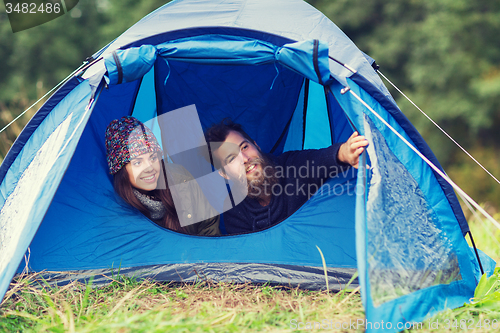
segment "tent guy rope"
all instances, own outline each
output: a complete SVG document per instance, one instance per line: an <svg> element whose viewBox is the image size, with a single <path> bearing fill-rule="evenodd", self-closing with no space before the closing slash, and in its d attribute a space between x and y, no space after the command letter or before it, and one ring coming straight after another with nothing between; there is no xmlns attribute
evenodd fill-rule
<svg viewBox="0 0 500 333"><path fill-rule="evenodd" d="M83 67L87 64L85 63L84 63L61 81L49 91L40 98L24 111L20 114L14 119L0 130L0 134L1 133L20 118L27 112L58 88Z"/></svg>
<svg viewBox="0 0 500 333"><path fill-rule="evenodd" d="M455 140L443 129L432 119L420 108L406 95L379 70L377 70L378 75L379 74L390 84L415 107L430 121L454 143L465 153L476 163L490 176L500 185L500 181L492 174L478 161L464 148Z"/></svg>

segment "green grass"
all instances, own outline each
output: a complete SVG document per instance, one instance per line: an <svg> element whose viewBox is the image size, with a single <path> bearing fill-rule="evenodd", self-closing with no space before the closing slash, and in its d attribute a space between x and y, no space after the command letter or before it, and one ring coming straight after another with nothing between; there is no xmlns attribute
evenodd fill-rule
<svg viewBox="0 0 500 333"><path fill-rule="evenodd" d="M263 332L304 331L305 326L298 326L300 322L322 328L314 330L333 330L344 322L345 329L340 331L363 331L363 324L354 330L347 328L347 324L365 320L359 289L337 293L322 291L308 291L283 287L278 288L267 285L216 283L206 281L193 284L165 284L147 280L141 281L120 276L104 287L93 287L90 283L86 285L77 282L61 287L50 287L34 273L15 278L0 307L0 332L218 332ZM471 303L457 309L442 312L411 331L416 332L490 332L500 330L500 269L489 279L483 278ZM499 257L498 232L477 220L471 226L476 245L497 261ZM495 329L491 325L494 319L499 327Z"/></svg>
<svg viewBox="0 0 500 333"><path fill-rule="evenodd" d="M7 332L195 332L209 332L216 331L233 332L278 331L289 330L291 320L304 321L318 321L324 318L346 321L362 318L363 314L359 293L357 291L335 294L324 292L310 292L298 289L276 288L268 285L258 286L247 284L216 284L205 282L194 284L162 284L152 281L137 281L122 278L102 288L92 288L88 285L74 283L61 288L37 287L31 285L37 276L30 275L17 280L7 295L0 309L0 332Z"/></svg>
<svg viewBox="0 0 500 333"><path fill-rule="evenodd" d="M469 224L476 246L483 251L498 263L500 260L500 230L495 227L489 220L476 217L470 217L469 220L473 220ZM500 222L500 213L493 216L495 220ZM470 246L471 244L468 236L466 238Z"/></svg>

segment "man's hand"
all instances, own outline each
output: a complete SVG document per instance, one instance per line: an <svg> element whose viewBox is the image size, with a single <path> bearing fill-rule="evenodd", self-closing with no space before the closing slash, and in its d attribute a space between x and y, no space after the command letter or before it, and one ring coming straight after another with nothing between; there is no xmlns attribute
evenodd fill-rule
<svg viewBox="0 0 500 333"><path fill-rule="evenodd" d="M349 164L355 168L358 168L360 154L363 152L368 143L364 136L359 136L358 132L354 132L348 140L340 146L338 153L338 160L345 163Z"/></svg>

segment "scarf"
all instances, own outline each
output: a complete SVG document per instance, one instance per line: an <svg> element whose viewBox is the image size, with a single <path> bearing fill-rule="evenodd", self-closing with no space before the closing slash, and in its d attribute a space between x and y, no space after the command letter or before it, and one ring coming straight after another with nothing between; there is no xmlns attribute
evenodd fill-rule
<svg viewBox="0 0 500 333"><path fill-rule="evenodd" d="M135 189L133 189L133 193L137 198L149 211L151 216L151 220L156 221L160 220L164 217L166 213L166 209L162 203L162 202L154 199L150 196L142 193Z"/></svg>

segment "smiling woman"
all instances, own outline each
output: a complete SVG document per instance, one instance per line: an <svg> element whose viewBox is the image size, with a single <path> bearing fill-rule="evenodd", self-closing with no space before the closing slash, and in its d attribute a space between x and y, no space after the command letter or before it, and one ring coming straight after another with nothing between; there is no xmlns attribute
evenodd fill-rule
<svg viewBox="0 0 500 333"><path fill-rule="evenodd" d="M112 121L106 131L106 143L107 159L110 173L114 175L114 187L117 194L126 202L140 211L155 223L163 227L184 233L200 235L219 235L219 217L208 203L193 177L182 166L169 163L165 164L162 158L162 150L151 130L134 117L127 116ZM179 215L186 216L193 222L186 225L181 225ZM176 185L177 209L170 187ZM197 214L204 217L213 216L207 219L198 218Z"/></svg>
<svg viewBox="0 0 500 333"><path fill-rule="evenodd" d="M125 167L128 174L131 185L136 188L146 191L151 191L156 189L160 173L160 160L156 152L152 152L141 155L131 159L130 163L127 163Z"/></svg>

